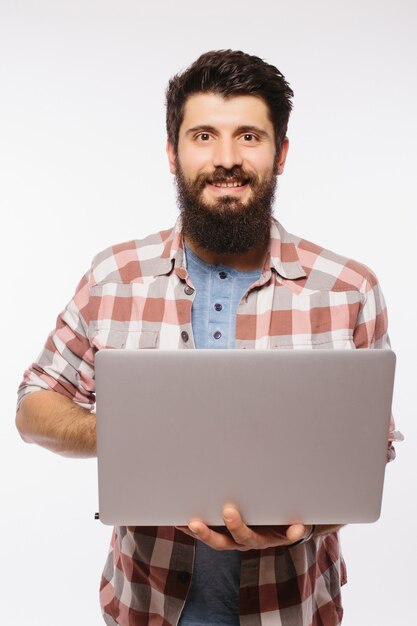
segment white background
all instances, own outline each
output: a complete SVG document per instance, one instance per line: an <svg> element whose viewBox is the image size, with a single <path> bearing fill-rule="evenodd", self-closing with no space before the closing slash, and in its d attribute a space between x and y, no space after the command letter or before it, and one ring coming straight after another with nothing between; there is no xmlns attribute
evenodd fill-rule
<svg viewBox="0 0 417 626"><path fill-rule="evenodd" d="M14 427L15 392L24 369L38 354L58 312L63 308L94 254L111 243L143 236L172 224L177 214L174 190L165 157L164 92L168 78L207 50L225 48L242 49L279 66L295 90L295 107L289 129L291 148L285 174L281 177L276 214L288 230L372 266L379 277L389 306L391 339L398 356L395 402L397 425L406 435L406 441L397 447L398 459L388 467L382 517L377 524L347 527L342 534L350 581L344 592L345 626L408 626L414 622L416 539L416 423L415 258L417 243L414 191L416 132L416 6L413 0L230 1L211 0L206 3L155 0L143 9L140 1L0 1L0 105L2 324L1 374L3 414L1 422L1 623L10 626L101 626L97 589L111 530L92 519L97 507L95 461L68 460L21 441Z"/></svg>

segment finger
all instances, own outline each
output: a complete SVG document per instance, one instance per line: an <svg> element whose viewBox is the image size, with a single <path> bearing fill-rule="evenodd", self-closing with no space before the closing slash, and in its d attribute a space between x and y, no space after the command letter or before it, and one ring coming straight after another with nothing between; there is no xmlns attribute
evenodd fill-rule
<svg viewBox="0 0 417 626"><path fill-rule="evenodd" d="M239 511L233 507L228 506L223 508L223 518L227 528L237 544L248 547L253 547L256 542L255 534L252 529L247 526L243 521Z"/></svg>
<svg viewBox="0 0 417 626"><path fill-rule="evenodd" d="M294 543L300 540L307 535L307 531L306 527L302 524L295 524L289 526L286 532L286 537L290 543Z"/></svg>
<svg viewBox="0 0 417 626"><path fill-rule="evenodd" d="M194 537L196 537L207 545L218 551L227 550L237 550L239 547L231 536L214 531L201 522L191 521L188 527Z"/></svg>
<svg viewBox="0 0 417 626"><path fill-rule="evenodd" d="M272 547L289 545L292 542L287 539L286 532L288 527L284 526L257 526L254 528L248 527L244 522L238 510L234 506L226 505L223 510L223 515L225 523L235 542L240 545L242 550L261 549ZM293 534L297 533L297 529L293 529Z"/></svg>

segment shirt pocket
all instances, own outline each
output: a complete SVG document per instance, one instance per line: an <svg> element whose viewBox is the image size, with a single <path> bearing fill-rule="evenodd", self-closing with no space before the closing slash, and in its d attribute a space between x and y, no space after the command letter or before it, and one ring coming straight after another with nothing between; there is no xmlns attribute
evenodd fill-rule
<svg viewBox="0 0 417 626"><path fill-rule="evenodd" d="M353 335L361 305L361 294L355 291L327 291L323 290L297 294L284 294L282 310L273 311L272 315L270 347L277 349L297 348L302 349L355 349Z"/></svg>
<svg viewBox="0 0 417 626"><path fill-rule="evenodd" d="M97 350L108 349L128 349L132 350L141 349L154 349L158 347L159 332L155 330L138 330L116 329L111 327L97 326L94 331L91 341Z"/></svg>

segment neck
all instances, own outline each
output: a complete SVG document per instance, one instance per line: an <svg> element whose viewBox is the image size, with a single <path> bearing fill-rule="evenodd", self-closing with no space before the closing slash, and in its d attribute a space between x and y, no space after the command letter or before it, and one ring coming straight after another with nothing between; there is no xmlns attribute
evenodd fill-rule
<svg viewBox="0 0 417 626"><path fill-rule="evenodd" d="M208 264L213 264L226 265L235 269L245 271L258 269L263 267L268 248L268 245L263 244L259 247L253 248L244 253L217 253L200 247L186 236L185 242L192 252L198 256L202 260Z"/></svg>

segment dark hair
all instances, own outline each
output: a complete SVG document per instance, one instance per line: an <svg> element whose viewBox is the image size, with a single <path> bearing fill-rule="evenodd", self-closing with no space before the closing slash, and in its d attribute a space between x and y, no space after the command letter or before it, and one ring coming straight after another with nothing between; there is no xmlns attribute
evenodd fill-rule
<svg viewBox="0 0 417 626"><path fill-rule="evenodd" d="M171 78L166 93L166 123L168 140L177 152L178 146L179 129L183 120L185 103L188 97L197 93L213 93L218 94L226 98L237 95L252 95L262 98L267 105L270 113L271 120L274 126L277 151L279 149L287 131L288 121L292 106L293 91L283 75L275 66L268 64L258 57L247 54L240 51L224 50L205 52L190 66L184 71Z"/></svg>

